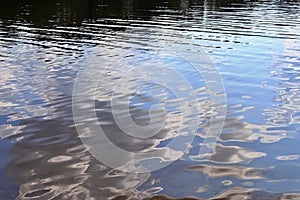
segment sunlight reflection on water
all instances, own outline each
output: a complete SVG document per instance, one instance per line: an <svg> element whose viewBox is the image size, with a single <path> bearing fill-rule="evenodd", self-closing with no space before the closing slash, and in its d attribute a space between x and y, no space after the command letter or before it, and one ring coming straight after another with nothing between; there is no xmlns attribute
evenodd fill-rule
<svg viewBox="0 0 300 200"><path fill-rule="evenodd" d="M42 3L24 3L13 1L0 8L0 112L1 154L0 175L3 183L0 187L0 199L24 199L93 199L124 198L140 199L158 195L167 195L173 197L192 196L196 198L265 199L299 199L300 188L299 161L300 77L300 16L299 1L244 1L214 1L194 2L186 1L148 2L144 4L128 1L119 4L111 2L106 3L93 1L72 3L57 0L45 7ZM195 49L199 46L210 54L224 81L227 97L227 114L222 133L214 150L205 158L199 157L198 153L209 126L206 122L210 116L215 114L205 83L195 78L195 74L187 71L186 75L197 88L198 101L201 105L201 122L198 126L198 133L191 145L190 151L172 165L152 173L132 174L110 169L95 159L83 145L76 131L72 114L71 96L75 77L79 67L89 53L101 52L101 49L109 48L118 56L116 49L132 49L149 43L149 49L160 48L165 41L171 41L175 43L185 42L189 48ZM176 127L177 119L173 116L168 130L152 140L141 141L120 137L116 126L111 117L106 87L102 85L99 89L96 110L110 134L110 139L123 148L134 150L146 149L157 145L156 140L164 138L168 132ZM144 97L137 95L132 103L132 114L140 124L146 123L149 118L147 109L153 102L153 97L161 96L170 104L167 110L176 116L176 101L156 88L151 88L152 94ZM115 73L107 77L109 84L114 85L118 79ZM120 76L127 69L118 67L114 70ZM187 121L196 117L188 114L183 116ZM128 83L137 81L127 76ZM148 92L152 86L147 85L144 90ZM211 124L221 123L216 118ZM107 55L106 59L110 61L114 58ZM8 13L5 7L13 9ZM137 67L133 62L131 67ZM88 115L84 120L89 121Z"/></svg>

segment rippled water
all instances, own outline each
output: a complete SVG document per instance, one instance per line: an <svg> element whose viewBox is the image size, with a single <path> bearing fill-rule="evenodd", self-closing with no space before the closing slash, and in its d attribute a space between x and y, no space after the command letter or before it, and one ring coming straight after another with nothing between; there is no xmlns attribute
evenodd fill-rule
<svg viewBox="0 0 300 200"><path fill-rule="evenodd" d="M294 1L132 1L72 1L57 0L48 2L11 0L0 7L0 126L1 135L0 199L158 199L192 197L199 199L300 199L300 32L300 1ZM74 122L72 106L73 88L76 78L82 70L86 72L79 86L83 87L78 95L88 95L78 101L80 126L88 129L95 124L90 114L91 110L95 110L97 118L110 141L120 148L133 152L151 152L158 149L162 154L149 156L165 161L172 160L188 146L189 150L180 159L168 166L152 172L142 173L128 173L113 169L102 163L87 149ZM206 133L211 125L221 123L212 94L207 85L214 82L214 77L208 81L194 70L191 64L203 62L203 51L207 53L222 77L227 98L226 104L227 112L223 130L213 150L205 157L199 155L199 150L207 137ZM124 135L113 115L115 111L122 121L130 117L142 127L152 124L154 129L164 121L164 126L157 134L145 139ZM111 148L104 148L109 160L123 160L122 156L116 157ZM189 144L184 143L187 136L196 128L195 139ZM188 58L175 54L182 51L190 51ZM180 141L180 145L174 145L172 149L166 147L172 141ZM129 113L122 109L129 99ZM152 107L159 102L165 107ZM174 70L180 74L179 78L172 74ZM212 69L208 67L203 73L209 73ZM190 82L190 88L186 88L185 81ZM93 96L93 105L88 104ZM96 89L88 84L96 84Z"/></svg>

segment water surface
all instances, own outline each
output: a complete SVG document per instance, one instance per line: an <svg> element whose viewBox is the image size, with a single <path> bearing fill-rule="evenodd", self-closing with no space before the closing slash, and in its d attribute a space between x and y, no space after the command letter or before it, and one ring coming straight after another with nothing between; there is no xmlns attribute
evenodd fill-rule
<svg viewBox="0 0 300 200"><path fill-rule="evenodd" d="M300 193L300 124L300 1L242 1L238 0L226 1L138 1L56 0L48 2L12 0L1 4L0 10L0 128L1 134L0 199L139 199L155 197L163 199L164 195L174 198L192 197L202 199L300 199ZM121 62L112 66L97 88L96 112L98 117L113 144L129 151L146 151L159 148L189 131L189 123L197 117L201 120L197 126L198 131L189 151L179 160L167 167L150 173L132 174L111 169L93 157L82 143L75 128L72 111L72 91L76 75L84 62L91 54L99 57L99 71L104 70L108 63ZM203 158L198 154L208 128L208 118L215 115L213 102L204 80L197 76L182 59L170 56L166 50L172 50L172 44L177 44L183 50L206 51L222 76L227 97L227 113L224 128L214 149L207 157ZM160 133L149 139L138 140L126 135L122 135L112 116L110 90L115 84L119 87L117 95L122 106L122 98L131 97L130 112L137 124L144 125L150 124L148 109L159 99L164 99L167 115L163 116L157 111L156 124L166 118L168 123ZM200 105L200 111L181 112L176 96L154 84L145 84L137 90L128 87L142 82L155 73L164 73L163 69L175 65L192 85L197 98L192 100ZM180 82L170 78L169 83L180 87ZM181 116L186 126L177 128ZM150 65L144 74L139 68ZM162 70L158 72L155 63ZM87 79L94 79L93 73ZM85 116L86 123L91 118Z"/></svg>

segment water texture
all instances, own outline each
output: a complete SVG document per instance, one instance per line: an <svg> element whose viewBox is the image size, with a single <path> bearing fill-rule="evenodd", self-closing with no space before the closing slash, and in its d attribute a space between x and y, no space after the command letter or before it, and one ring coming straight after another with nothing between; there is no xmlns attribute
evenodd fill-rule
<svg viewBox="0 0 300 200"><path fill-rule="evenodd" d="M132 0L114 1L81 0L25 1L10 0L0 4L0 155L0 199L167 199L171 198L200 199L268 199L300 199L300 1L261 0L203 1L174 0L160 1L136 1ZM93 123L90 113L93 109L107 137L114 145L131 152L149 152L159 150L159 155L153 154L151 158L175 162L158 170L145 173L129 173L111 168L95 158L82 142L77 127ZM226 94L226 117L221 134L212 151L204 157L199 153L209 128L221 123L212 94L206 84L214 83L215 79L207 80L194 70L190 62L204 62L203 52L209 57L222 78ZM164 122L164 127L151 137L140 139L124 134L114 117L114 112L122 119L132 119L141 127L151 124L154 130ZM88 105L89 98L79 100L81 121L79 125L74 123L72 104L74 86L77 74L87 68L86 81L81 84L87 94L94 94L94 108ZM199 52L187 59L175 55L175 51L188 51ZM112 160L123 160L114 157L110 148L106 148L108 158ZM186 136L194 131L194 137L190 144L185 143ZM122 108L129 98L129 113ZM180 142L171 149L166 147L173 141ZM88 81L97 81L97 88L91 87ZM173 76L170 69L176 69L180 77ZM163 107L152 107L160 102ZM190 88L185 85L185 81L189 82ZM179 102L189 102L182 106ZM89 59L94 65L87 64Z"/></svg>

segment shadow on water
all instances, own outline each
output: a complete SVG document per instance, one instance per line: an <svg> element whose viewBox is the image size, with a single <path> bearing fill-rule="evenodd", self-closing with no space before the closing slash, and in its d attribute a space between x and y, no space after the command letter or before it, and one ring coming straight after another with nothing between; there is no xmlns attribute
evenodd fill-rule
<svg viewBox="0 0 300 200"><path fill-rule="evenodd" d="M55 111L62 116L55 119L43 120L36 118L18 121L18 126L24 127L16 134L7 138L13 142L9 152L11 158L4 170L6 174L14 179L15 183L19 185L19 196L15 199L113 199L117 200L124 199L166 200L172 198L162 195L154 195L162 191L173 191L174 196L197 196L197 192L201 192L206 197L214 197L211 199L280 199L296 199L300 197L298 194L285 194L269 192L251 187L263 183L267 185L269 181L284 181L288 176L290 181L297 181L300 177L297 173L299 169L299 165L281 165L269 167L256 165L252 166L243 165L242 163L248 163L256 158L264 157L265 154L238 146L226 146L220 145L208 156L206 161L194 161L192 151L190 160L179 160L170 166L151 173L135 174L122 172L108 168L93 157L79 139L72 120L71 101L70 97L63 96L55 101L55 105L48 105L56 107ZM279 140L279 138L265 134L252 132L263 127L243 123L236 117L228 117L225 124L225 128L233 128L231 137L224 133L220 139L221 141L232 140L251 141L261 136L261 140ZM111 133L110 138L117 145L130 151L145 150L151 145L147 140L141 141L131 149L128 145L133 146L134 142L131 137L122 138L121 132L116 125L112 116L105 115L105 121L111 121L110 125L105 128L107 133ZM107 110L107 102L96 102L96 110ZM223 190L224 186L231 185L233 181L247 187L234 187ZM247 132L241 136L233 133L241 131ZM200 198L186 198L181 200L202 199ZM284 174L280 171L289 169L289 172ZM195 140L196 144L201 141L200 137ZM229 110L229 113L233 114L238 111ZM257 144L256 149L261 148Z"/></svg>
<svg viewBox="0 0 300 200"><path fill-rule="evenodd" d="M221 192L224 185L231 185L233 180L238 181L245 185L251 186L270 179L277 181L283 180L289 176L291 180L296 180L300 177L296 174L300 168L296 165L271 167L267 168L253 167L231 164L247 163L251 160L265 155L239 146L225 146L219 145L207 158L201 165L196 161L178 160L172 165L156 172L139 174L126 173L111 169L102 164L91 155L78 137L72 120L71 101L69 97L62 96L61 99L56 99L56 112L63 116L55 119L43 120L33 118L19 121L18 126L24 127L15 135L8 137L13 143L9 153L12 158L5 167L6 174L14 178L15 183L19 185L19 194L17 199L129 199L162 200L171 198L161 195L153 195L163 189L167 191L177 189L176 196L189 196L195 193L195 187L198 192L206 193L207 197L215 196L211 199L235 199L248 198L252 199L299 198L298 194L288 194L272 193L253 188L234 187ZM111 121L110 125L105 128L107 133L111 133L110 139L122 148L122 142L129 151L144 150L148 149L150 144L145 140L140 142L132 148L128 147L134 144L131 137L123 138L112 117L105 115L105 121ZM225 128L231 127L237 131L242 130L249 131L249 135L244 134L242 139L236 135L229 137L223 134L222 141L231 140L253 140L256 134L250 131L258 128L250 124L246 125L240 122L235 118L228 118L225 124ZM96 110L107 110L107 102L96 102ZM277 174L282 170L288 169L293 176ZM269 137L268 135L258 134L262 137ZM224 180L225 176L232 180ZM197 198L181 198L188 200ZM211 181L215 182L211 186Z"/></svg>
<svg viewBox="0 0 300 200"><path fill-rule="evenodd" d="M72 1L68 0L52 0L47 2L43 2L36 0L26 0L22 1L14 0L1 2L2 6L0 8L0 20L6 20L10 23L16 22L32 24L37 27L66 26L77 26L86 21L94 21L102 18L113 19L130 19L151 20L155 18L157 12L161 12L167 15L180 14L185 17L193 17L189 11L198 6L198 11L209 10L232 12L238 12L239 8L243 8L246 7L250 9L254 8L260 1L251 0L247 1L239 0L218 0L210 1L180 0L164 1L156 0L152 1L122 0L106 1L108 0L76 0ZM289 1L278 1L280 0L272 2L278 6L287 6L292 2L298 2L297 0ZM290 12L293 12L293 8L290 8Z"/></svg>
<svg viewBox="0 0 300 200"><path fill-rule="evenodd" d="M8 138L15 142L10 151L10 155L14 158L7 165L5 170L7 174L14 177L16 181L20 186L18 199L88 199L92 198L99 199L106 199L121 195L126 195L131 196L136 192L136 188L148 178L150 174L128 174L113 170L100 163L91 156L79 138L72 120L67 120L67 117L47 120L31 119L19 121L19 125L25 127L20 131L20 135L15 135ZM69 114L71 119L71 98L64 98L57 100L65 106L59 106L55 112L61 111ZM21 134L22 139L18 141Z"/></svg>

